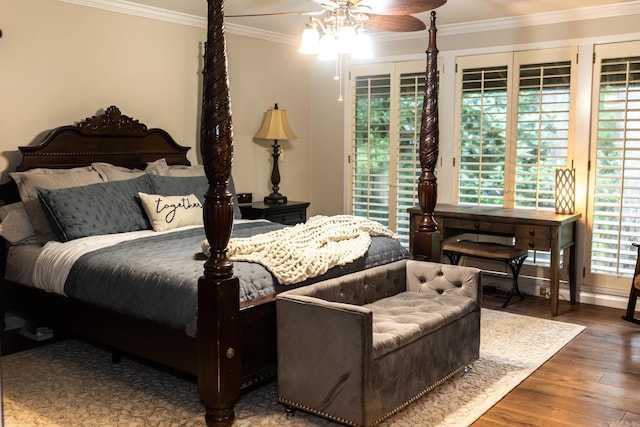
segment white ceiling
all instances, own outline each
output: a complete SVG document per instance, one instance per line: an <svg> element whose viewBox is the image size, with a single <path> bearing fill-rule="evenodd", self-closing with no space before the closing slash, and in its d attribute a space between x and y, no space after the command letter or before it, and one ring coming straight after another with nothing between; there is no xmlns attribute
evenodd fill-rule
<svg viewBox="0 0 640 427"><path fill-rule="evenodd" d="M601 11L605 15L616 14L616 9L628 11L629 7L640 9L640 1L636 0L448 0L446 4L437 9L437 23L439 28L448 26L463 27L467 23L478 26L481 22L529 16L551 17L557 22L565 16L569 19L576 17L597 17ZM291 12L321 10L320 6L309 0L226 0L224 7L225 15L256 13ZM242 18L227 17L227 22L234 25L290 36L297 36L302 30L308 17L296 15L288 16L273 16ZM164 9L201 18L206 18L207 0L129 0L130 3L136 3L154 8ZM429 11L416 16L429 25Z"/></svg>

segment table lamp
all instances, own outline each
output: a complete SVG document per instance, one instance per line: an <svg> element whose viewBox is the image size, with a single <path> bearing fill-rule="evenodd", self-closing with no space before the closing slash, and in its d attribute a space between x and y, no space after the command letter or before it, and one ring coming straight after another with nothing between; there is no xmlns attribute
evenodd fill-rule
<svg viewBox="0 0 640 427"><path fill-rule="evenodd" d="M267 110L265 117L261 126L257 133L255 134L255 138L273 140L273 150L272 154L273 160L273 167L271 175L272 193L264 198L264 204L286 203L288 199L279 192L280 175L278 165L278 159L280 155L280 146L277 140L287 140L296 139L297 137L293 132L290 127L287 119L286 110L279 110L277 102L273 109Z"/></svg>

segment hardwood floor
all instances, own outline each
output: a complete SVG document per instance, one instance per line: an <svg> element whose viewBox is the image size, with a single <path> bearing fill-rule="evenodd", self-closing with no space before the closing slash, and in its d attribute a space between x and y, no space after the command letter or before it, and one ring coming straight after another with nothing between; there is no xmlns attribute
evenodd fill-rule
<svg viewBox="0 0 640 427"><path fill-rule="evenodd" d="M500 302L487 295L482 302L484 307L537 317L579 324L587 327L583 332L474 423L472 427L499 426L640 426L640 326L621 319L624 310L584 304L571 305L561 300L559 316L551 317L549 301L543 298L528 296L522 301L516 299L504 310Z"/></svg>

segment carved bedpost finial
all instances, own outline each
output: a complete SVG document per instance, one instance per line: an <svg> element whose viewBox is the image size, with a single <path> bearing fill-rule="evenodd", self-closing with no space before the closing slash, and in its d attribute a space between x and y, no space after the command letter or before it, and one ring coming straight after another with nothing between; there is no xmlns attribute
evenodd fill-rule
<svg viewBox="0 0 640 427"><path fill-rule="evenodd" d="M233 276L233 265L227 256L227 247L233 227L233 213L232 196L228 186L231 170L233 149L232 126L227 68L226 50L223 27L223 2L209 0L209 20L203 73L204 77L201 135L201 152L209 186L205 195L204 214L205 232L211 248L211 255L205 266L205 276L215 279L229 278Z"/></svg>
<svg viewBox="0 0 640 427"><path fill-rule="evenodd" d="M435 26L436 12L431 11L431 24L429 30L429 43L426 51L427 61L426 76L420 136L419 155L422 172L418 184L418 199L421 211L421 215L417 229L414 235L414 258L430 260L434 258L433 246L437 241L437 224L434 217L434 212L437 199L437 181L435 170L439 154L439 144L438 95L437 85L438 81L437 69L436 24Z"/></svg>

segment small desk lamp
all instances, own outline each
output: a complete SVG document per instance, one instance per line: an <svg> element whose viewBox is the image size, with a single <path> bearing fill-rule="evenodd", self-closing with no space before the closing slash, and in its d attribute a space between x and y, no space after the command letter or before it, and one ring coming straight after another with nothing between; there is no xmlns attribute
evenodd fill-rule
<svg viewBox="0 0 640 427"><path fill-rule="evenodd" d="M264 198L264 204L286 203L288 199L279 192L280 175L278 165L278 160L280 153L280 146L277 140L289 140L297 138L289 126L286 114L286 110L279 110L277 102L273 109L267 110L263 123L254 137L258 139L273 139L273 167L271 175L272 193Z"/></svg>
<svg viewBox="0 0 640 427"><path fill-rule="evenodd" d="M559 214L573 214L575 211L575 168L556 168L555 189L555 211Z"/></svg>

